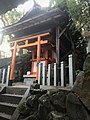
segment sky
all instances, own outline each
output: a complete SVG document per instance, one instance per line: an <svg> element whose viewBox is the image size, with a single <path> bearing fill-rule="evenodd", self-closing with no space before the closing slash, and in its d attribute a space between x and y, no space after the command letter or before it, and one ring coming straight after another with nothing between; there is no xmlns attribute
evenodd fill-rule
<svg viewBox="0 0 90 120"><path fill-rule="evenodd" d="M33 3L34 5L33 0L28 0L28 1L23 4L24 5L19 5L18 8L18 10L23 11L23 9L26 13L31 7L32 9ZM37 3L43 7L48 7L49 5L49 1L51 0L36 0Z"/></svg>

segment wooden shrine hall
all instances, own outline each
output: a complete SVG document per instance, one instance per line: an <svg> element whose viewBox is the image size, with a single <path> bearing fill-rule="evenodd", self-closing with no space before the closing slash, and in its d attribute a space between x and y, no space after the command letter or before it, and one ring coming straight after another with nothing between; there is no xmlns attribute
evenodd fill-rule
<svg viewBox="0 0 90 120"><path fill-rule="evenodd" d="M70 37L68 33L68 29L69 19L66 6L51 8L43 8L35 2L35 3L32 9L27 12L20 20L20 21L10 26L9 26L6 27L2 30L5 35L7 34L11 36L10 44L11 48L11 50L13 53L12 57L12 61L10 75L10 83L12 83L14 75L15 63L17 50L19 49L20 50L27 49L30 53L31 51L32 57L31 59L32 63L30 73L30 75L34 75L37 82L38 80L38 75L39 67L39 63L41 63L44 65L45 65L47 71L47 69L49 64L52 64L52 72L54 68L54 63L56 63L57 73L57 80L60 81L60 62L65 59L68 55L72 53L72 43ZM46 70L46 74L48 73Z"/></svg>

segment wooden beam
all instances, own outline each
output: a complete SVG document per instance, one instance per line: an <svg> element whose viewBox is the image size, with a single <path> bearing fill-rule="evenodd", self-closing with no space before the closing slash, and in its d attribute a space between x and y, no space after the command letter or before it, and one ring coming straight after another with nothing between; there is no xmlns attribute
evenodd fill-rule
<svg viewBox="0 0 90 120"><path fill-rule="evenodd" d="M45 61L45 58L40 58L40 61ZM37 61L37 59L32 59L33 62Z"/></svg>
<svg viewBox="0 0 90 120"><path fill-rule="evenodd" d="M40 34L35 36L31 36L26 38L20 38L22 39L15 40L11 42L8 43L15 43L13 42L17 41L17 43L20 42L33 39L38 38L39 35L41 37L50 35L49 31L48 33Z"/></svg>
<svg viewBox="0 0 90 120"><path fill-rule="evenodd" d="M25 43L25 45L17 45L16 49L19 48L25 48L34 46L38 45L38 42L33 42L35 43L32 43L28 44L30 43ZM48 40L43 40L45 41L41 40L40 43L41 44L47 44L48 42ZM14 45L11 49L12 51L14 49Z"/></svg>
<svg viewBox="0 0 90 120"><path fill-rule="evenodd" d="M48 51L49 50L45 49L45 66L48 67Z"/></svg>
<svg viewBox="0 0 90 120"><path fill-rule="evenodd" d="M59 35L59 38L63 35L66 30L66 29L65 27Z"/></svg>
<svg viewBox="0 0 90 120"><path fill-rule="evenodd" d="M60 31L63 31L59 34L59 38L64 34L68 41L70 42L70 40L68 36L67 36L65 32L67 29L67 27L62 30L62 28L60 28Z"/></svg>
<svg viewBox="0 0 90 120"><path fill-rule="evenodd" d="M34 60L33 62L34 56L34 51L32 51L32 63L31 74L34 70Z"/></svg>

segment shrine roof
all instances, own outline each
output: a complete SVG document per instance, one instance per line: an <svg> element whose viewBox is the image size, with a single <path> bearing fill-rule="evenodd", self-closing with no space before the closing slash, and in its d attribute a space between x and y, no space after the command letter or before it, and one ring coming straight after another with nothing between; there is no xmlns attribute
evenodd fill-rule
<svg viewBox="0 0 90 120"><path fill-rule="evenodd" d="M12 25L7 26L1 30L4 34L15 34L15 35L19 33L19 37L22 36L28 35L42 31L47 31L45 30L51 29L57 26L57 25L64 26L67 24L68 20L68 16L66 11L65 10L65 9L57 7L51 8L42 8L41 6L37 5L36 6L32 6L34 7L26 13L20 20L20 21Z"/></svg>

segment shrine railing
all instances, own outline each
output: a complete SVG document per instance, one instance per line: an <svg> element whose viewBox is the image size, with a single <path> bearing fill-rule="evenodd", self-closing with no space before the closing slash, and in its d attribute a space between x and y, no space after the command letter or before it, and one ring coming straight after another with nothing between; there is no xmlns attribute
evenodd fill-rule
<svg viewBox="0 0 90 120"><path fill-rule="evenodd" d="M58 64L54 63L54 70L52 70L52 66L50 63L48 66L48 70L45 65L44 63L42 66L42 63L39 63L39 68L38 83L41 85L45 85L52 86L50 85L54 86L58 86L58 85L62 87L67 86L72 87L74 82L73 77L73 66L72 55L69 55L68 58L68 66L65 66L64 61L61 62L60 69L60 75L59 73L60 77L60 81L57 81L57 65ZM66 72L67 70L67 75L65 74ZM66 79L67 77L67 81Z"/></svg>
<svg viewBox="0 0 90 120"><path fill-rule="evenodd" d="M4 85L8 86L9 82L10 70L10 65L6 65L8 66L4 66L0 68L0 82L3 86Z"/></svg>

